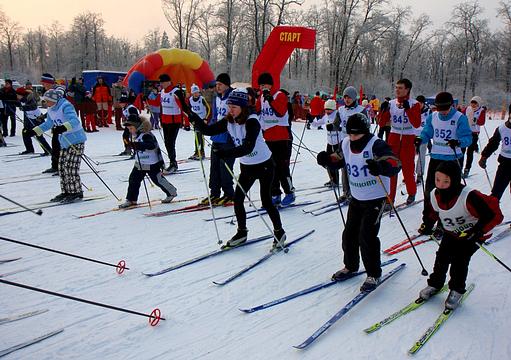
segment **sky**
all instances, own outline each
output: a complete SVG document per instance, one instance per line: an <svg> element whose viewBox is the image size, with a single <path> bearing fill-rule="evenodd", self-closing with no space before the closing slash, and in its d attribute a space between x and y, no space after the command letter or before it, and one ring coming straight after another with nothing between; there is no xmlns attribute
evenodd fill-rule
<svg viewBox="0 0 511 360"><path fill-rule="evenodd" d="M161 9L161 0L43 0L27 0L23 1L9 0L0 0L0 8L12 19L19 22L26 29L41 26L48 26L57 19L67 31L71 23L73 17L83 12L90 11L100 13L105 21L105 29L107 34L126 38L131 41L140 41L148 31L157 27L171 34L172 31ZM454 5L460 2L459 0L389 0L391 5L411 6L415 16L421 13L427 13L431 18L435 28L440 28L446 21L450 20L450 14ZM499 0L485 0L480 2L485 9L485 16L489 21L490 28L494 30L502 26L502 22L496 18L496 10L498 6ZM305 0L305 7L315 2L321 4L321 0Z"/></svg>

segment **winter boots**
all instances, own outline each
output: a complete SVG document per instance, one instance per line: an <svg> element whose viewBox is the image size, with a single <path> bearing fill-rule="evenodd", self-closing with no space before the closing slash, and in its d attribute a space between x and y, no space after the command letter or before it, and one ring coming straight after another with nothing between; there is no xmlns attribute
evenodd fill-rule
<svg viewBox="0 0 511 360"><path fill-rule="evenodd" d="M275 207L281 204L281 195L274 195L276 196L272 196L272 203Z"/></svg>
<svg viewBox="0 0 511 360"><path fill-rule="evenodd" d="M294 192L292 192L290 193L285 195L281 202L281 205L285 207L286 206L288 206L295 202L296 197L295 196Z"/></svg>
<svg viewBox="0 0 511 360"><path fill-rule="evenodd" d="M286 235L284 230L282 229L278 229L280 230L274 230L274 238L271 251L275 251L276 250L278 251L283 249L285 245Z"/></svg>
<svg viewBox="0 0 511 360"><path fill-rule="evenodd" d="M118 206L119 209L126 209L137 205L137 202L135 201L126 200L126 201Z"/></svg>
<svg viewBox="0 0 511 360"><path fill-rule="evenodd" d="M168 195L165 199L161 200L161 203L164 204L171 203L173 199L174 199L176 195Z"/></svg>
<svg viewBox="0 0 511 360"><path fill-rule="evenodd" d="M82 200L83 198L83 193L81 192L77 193L71 193L69 194L60 201L61 203L66 204L71 203Z"/></svg>
<svg viewBox="0 0 511 360"><path fill-rule="evenodd" d="M240 245L246 242L248 237L248 230L246 229L238 229L236 234L227 242L226 246L229 247L235 247Z"/></svg>
<svg viewBox="0 0 511 360"><path fill-rule="evenodd" d="M51 199L50 198L50 202L60 202L70 194L67 193L62 193L58 195Z"/></svg>
<svg viewBox="0 0 511 360"><path fill-rule="evenodd" d="M440 289L433 287L428 285L428 286L420 291L419 296L421 298L424 300L428 300L429 299L433 296L437 294L440 290Z"/></svg>
<svg viewBox="0 0 511 360"><path fill-rule="evenodd" d="M463 296L463 294L458 292L454 290L450 290L449 294L445 302L445 308L449 310L454 310L458 307Z"/></svg>
<svg viewBox="0 0 511 360"><path fill-rule="evenodd" d="M345 268L342 269L333 274L331 278L332 280L333 281L342 281L352 277L354 272L351 271L345 267Z"/></svg>
<svg viewBox="0 0 511 360"><path fill-rule="evenodd" d="M370 292L372 291L378 286L379 282L380 279L375 277L368 276L360 288L360 291L363 292Z"/></svg>
<svg viewBox="0 0 511 360"><path fill-rule="evenodd" d="M415 195L408 195L407 199L406 200L406 205L410 205L414 203L415 201Z"/></svg>

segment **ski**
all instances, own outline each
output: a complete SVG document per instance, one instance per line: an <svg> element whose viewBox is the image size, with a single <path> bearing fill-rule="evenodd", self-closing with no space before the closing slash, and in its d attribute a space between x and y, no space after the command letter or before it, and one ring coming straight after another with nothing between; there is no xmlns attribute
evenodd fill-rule
<svg viewBox="0 0 511 360"><path fill-rule="evenodd" d="M75 204L92 201L99 200L107 198L107 196L99 196L95 197L92 197L84 198L78 201L70 203L48 203L48 205L36 206L40 209L50 208L60 206ZM26 212L29 210L23 209L22 210L12 211L8 211L1 213L0 212L0 216L10 215L15 214Z"/></svg>
<svg viewBox="0 0 511 360"><path fill-rule="evenodd" d="M160 217L177 214L178 214L201 211L205 210L210 209L209 205L195 204L197 205L191 205L189 206L176 209L158 212L152 213L144 214L145 216L154 217ZM233 204L226 204L228 205L216 206L214 205L215 208L230 207L235 205Z"/></svg>
<svg viewBox="0 0 511 360"><path fill-rule="evenodd" d="M19 258L4 259L0 259L0 264L8 263L11 262L16 261L21 259L23 257L17 257Z"/></svg>
<svg viewBox="0 0 511 360"><path fill-rule="evenodd" d="M0 351L0 357L2 357L16 351L29 346L40 342L63 332L64 331L63 327L62 329L57 330L43 335L36 338L32 339L11 347L7 349Z"/></svg>
<svg viewBox="0 0 511 360"><path fill-rule="evenodd" d="M22 179L19 178L11 181L8 181L0 183L0 185L4 185L20 183L35 181L50 179L54 178L58 178L57 175L53 174L38 174L28 178ZM91 174L94 172L90 171L85 171L80 173L80 175ZM99 170L98 173L106 171L104 170Z"/></svg>
<svg viewBox="0 0 511 360"><path fill-rule="evenodd" d="M126 161L133 160L135 159L130 157L128 158L118 159L112 160L101 162L100 161L98 165L103 165L113 163L121 162Z"/></svg>
<svg viewBox="0 0 511 360"><path fill-rule="evenodd" d="M0 278L2 278L12 275L29 270L29 268L24 268L26 269L21 269L5 273L1 274L0 273Z"/></svg>
<svg viewBox="0 0 511 360"><path fill-rule="evenodd" d="M267 235L252 239L238 246L234 247L229 247L223 246L219 249L214 250L210 252L193 258L183 262L161 270L156 272L150 273L141 273L144 275L150 277L161 275L178 269L201 261L221 254L242 247L250 245L269 239L274 237L271 235Z"/></svg>
<svg viewBox="0 0 511 360"><path fill-rule="evenodd" d="M333 203L335 204L331 206L320 210L311 212L311 213L313 216L317 216L328 213L334 211L338 209L338 207L337 203ZM340 206L343 207L349 205L349 203L348 201L344 201L340 203Z"/></svg>
<svg viewBox="0 0 511 360"><path fill-rule="evenodd" d="M421 199L408 204L405 202L406 203L402 203L395 206L395 209L398 210L404 210L408 208L423 202L424 200L425 199ZM388 215L393 216L392 214L394 210L392 209L389 211L385 211L382 216Z"/></svg>
<svg viewBox="0 0 511 360"><path fill-rule="evenodd" d="M20 158L4 160L2 161L6 163L14 162L31 159L42 158L49 155L33 155L31 156L24 156Z"/></svg>
<svg viewBox="0 0 511 360"><path fill-rule="evenodd" d="M240 271L226 279L222 281L213 281L214 285L222 286L227 284L238 278L270 258L281 251L287 249L292 245L297 243L303 239L314 233L314 229L294 239L288 243L284 243L283 250L281 247L277 250L270 251L269 253L262 257L254 263L244 268Z"/></svg>
<svg viewBox="0 0 511 360"><path fill-rule="evenodd" d="M323 209L328 208L332 206L336 206L337 202L333 201L335 202L330 202L321 206L311 209L303 209L301 210L305 213L312 213Z"/></svg>
<svg viewBox="0 0 511 360"><path fill-rule="evenodd" d="M342 308L315 332L308 338L300 344L294 347L298 349L305 349L316 340L326 331L337 321L341 318L354 307L362 300L372 292L361 292L351 300L351 301ZM397 267L392 270L381 278L377 288L392 276L404 268L405 264L403 263Z"/></svg>
<svg viewBox="0 0 511 360"><path fill-rule="evenodd" d="M390 315L386 318L363 330L369 334L381 329L384 326L389 324L395 320L417 309L427 302L428 300L423 299L419 297L419 298L409 304L401 309ZM438 293L446 292L448 290L448 286L444 285Z"/></svg>
<svg viewBox="0 0 511 360"><path fill-rule="evenodd" d="M511 228L509 228L504 230L495 236L489 239L485 242L485 245L489 245L494 243L505 238L510 235L511 235Z"/></svg>
<svg viewBox="0 0 511 360"><path fill-rule="evenodd" d="M3 156L10 157L16 156L23 157L30 156L34 156L39 155L37 156L41 156L45 153L39 153L31 152L33 153L23 154L19 153L11 154L7 154Z"/></svg>
<svg viewBox="0 0 511 360"><path fill-rule="evenodd" d="M282 206L278 206L277 208L280 212L287 209L310 205L318 203L320 201L305 201L303 202L293 203L289 205L284 207ZM252 211L252 213L246 217L247 220L250 219L258 217L258 215L256 211ZM267 213L265 209L261 208L262 209L258 209L259 213L259 214L263 215Z"/></svg>
<svg viewBox="0 0 511 360"><path fill-rule="evenodd" d="M118 208L118 207L94 213L79 216L75 217L79 219L85 218L92 217L112 212L121 211L125 211L140 208L149 207L149 203L147 202L143 202L124 209ZM181 199L177 200L173 200L169 205L171 204L190 201L197 200L197 197L192 197L190 198ZM160 200L151 200L151 206L156 205L158 205L162 204Z"/></svg>
<svg viewBox="0 0 511 360"><path fill-rule="evenodd" d="M412 248L412 246L411 244L407 244L403 246L386 253L386 255L394 255L401 252L406 250ZM419 245L423 244L427 242L433 241L440 242L432 236L430 236L424 239L420 240L418 240L413 242L413 246L415 247Z"/></svg>
<svg viewBox="0 0 511 360"><path fill-rule="evenodd" d="M408 353L413 354L417 353L427 342L437 331L449 318L453 314L454 310L445 309L438 317L432 326L428 328L418 341L409 349ZM467 290L463 296L460 301L460 305L468 296L471 293L475 286L474 284L470 284Z"/></svg>
<svg viewBox="0 0 511 360"><path fill-rule="evenodd" d="M387 253L388 254L392 251L403 246L411 241L413 241L421 237L427 236L425 235L419 234L415 234L410 237L410 239L407 238L395 244L384 250L383 249L383 253Z"/></svg>
<svg viewBox="0 0 511 360"><path fill-rule="evenodd" d="M366 270L356 272L352 273L348 276L338 281L329 280L310 287L306 289L302 290L267 303L250 308L242 309L238 309L245 313L251 313L269 308L283 303L304 295L324 289L341 282L343 282L352 278L366 273ZM382 267L393 263L397 261L397 259L391 259L380 264Z"/></svg>
<svg viewBox="0 0 511 360"><path fill-rule="evenodd" d="M16 321L23 319L41 314L50 311L47 309L40 309L42 310L37 310L30 312L16 315L7 317L5 318L0 318L0 325Z"/></svg>

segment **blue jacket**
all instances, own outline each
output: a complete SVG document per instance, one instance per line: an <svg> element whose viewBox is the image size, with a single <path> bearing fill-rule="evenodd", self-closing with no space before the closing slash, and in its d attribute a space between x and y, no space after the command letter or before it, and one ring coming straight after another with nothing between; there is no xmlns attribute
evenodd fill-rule
<svg viewBox="0 0 511 360"><path fill-rule="evenodd" d="M469 125L467 117L465 115L461 115L457 124L456 134L457 138L460 142L460 147L465 148L471 145L472 141L472 132ZM427 143L433 138L434 134L434 129L432 123L432 113L430 113L426 119L426 123L420 135L423 143ZM455 158L453 151L453 155L447 155L431 153L431 158L439 160L456 160L456 158L463 158L463 154L460 150ZM449 121L453 117L457 110L452 107L447 115L438 114L441 121Z"/></svg>
<svg viewBox="0 0 511 360"><path fill-rule="evenodd" d="M85 143L86 139L86 135L82 127L81 122L77 115L74 107L70 102L63 98L61 98L52 108L48 110L45 122L33 129L38 136L55 126L64 125L67 129L67 131L59 135L59 141L61 148L65 149L76 144ZM58 118L60 113L63 118Z"/></svg>
<svg viewBox="0 0 511 360"><path fill-rule="evenodd" d="M211 137L211 141L214 143L228 143L230 139L228 132L212 136ZM208 124L209 125L210 125L217 122L217 118L218 112L216 105L216 98L212 105L213 107L213 115L210 120ZM223 100L227 99L229 95L233 89L229 88L225 93L224 96L216 95L218 96Z"/></svg>

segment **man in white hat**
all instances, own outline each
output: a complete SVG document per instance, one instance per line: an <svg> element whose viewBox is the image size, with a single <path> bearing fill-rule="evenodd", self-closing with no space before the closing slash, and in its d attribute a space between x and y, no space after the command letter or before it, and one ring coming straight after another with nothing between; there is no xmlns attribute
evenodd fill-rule
<svg viewBox="0 0 511 360"><path fill-rule="evenodd" d="M191 91L192 95L189 99L190 107L192 112L196 114L207 124L211 114L210 106L206 100L201 94L199 86L194 83L191 87ZM196 130L197 141L195 144L195 151L193 155L188 158L194 160L198 160L205 157L204 144L204 139L203 135L200 131Z"/></svg>

